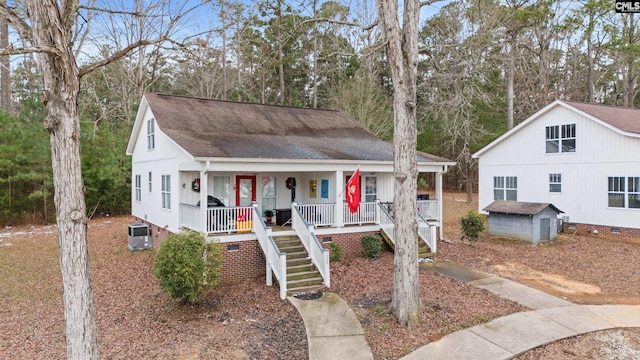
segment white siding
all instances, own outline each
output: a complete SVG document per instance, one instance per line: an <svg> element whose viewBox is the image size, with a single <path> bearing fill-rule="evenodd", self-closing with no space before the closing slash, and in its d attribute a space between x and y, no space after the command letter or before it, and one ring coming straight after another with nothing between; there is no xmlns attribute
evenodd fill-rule
<svg viewBox="0 0 640 360"><path fill-rule="evenodd" d="M481 210L493 201L493 176L518 176L518 201L539 202L550 202L564 212L571 222L599 225L636 228L640 226L640 209L618 209L608 208L607 180L609 176L640 176L640 139L622 135L592 120L561 106L557 106L544 115L497 144L479 157L479 209ZM545 154L545 126L576 123L576 153ZM562 174L562 193L549 193L549 176L552 172Z"/></svg>
<svg viewBox="0 0 640 360"><path fill-rule="evenodd" d="M147 111L143 118L143 123L132 153L132 180L136 174L141 175L142 183L142 201L138 203L132 200L132 215L136 216L160 227L165 227L169 230L175 232L179 231L179 201L181 180L178 168L180 163L192 161L185 152L164 134L156 121L155 128L155 149L147 150L147 129L146 124L149 119L154 117L151 111ZM162 209L161 175L171 175L171 210ZM152 172L152 193L148 192L148 172ZM132 189L132 196L134 196L135 189Z"/></svg>

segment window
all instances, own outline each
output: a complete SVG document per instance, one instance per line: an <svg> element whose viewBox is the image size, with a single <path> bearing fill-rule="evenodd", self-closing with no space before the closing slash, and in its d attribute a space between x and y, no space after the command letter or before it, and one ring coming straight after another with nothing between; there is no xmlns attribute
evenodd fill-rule
<svg viewBox="0 0 640 360"><path fill-rule="evenodd" d="M148 192L151 193L152 191L152 172L149 172L148 175Z"/></svg>
<svg viewBox="0 0 640 360"><path fill-rule="evenodd" d="M141 175L135 175L135 186L134 184L135 192L135 200L136 202L140 202L141 200Z"/></svg>
<svg viewBox="0 0 640 360"><path fill-rule="evenodd" d="M494 200L506 200L517 201L517 177L512 177L508 176L502 177L503 176L494 177Z"/></svg>
<svg viewBox="0 0 640 360"><path fill-rule="evenodd" d="M230 197L231 181L229 176L213 176L213 191L212 195L220 200L226 206L230 206Z"/></svg>
<svg viewBox="0 0 640 360"><path fill-rule="evenodd" d="M170 183L171 183L170 179L170 175L162 175L162 187L161 191L162 203L162 208L167 210L171 209L171 200Z"/></svg>
<svg viewBox="0 0 640 360"><path fill-rule="evenodd" d="M608 207L616 207L625 208L625 177L608 177Z"/></svg>
<svg viewBox="0 0 640 360"><path fill-rule="evenodd" d="M276 181L276 177L270 176L262 176L262 211L269 210L274 210L276 207L277 190Z"/></svg>
<svg viewBox="0 0 640 360"><path fill-rule="evenodd" d="M375 202L377 198L377 177L373 176L365 176L365 197L364 201L367 202Z"/></svg>
<svg viewBox="0 0 640 360"><path fill-rule="evenodd" d="M155 149L155 121L153 118L148 120L147 125L147 140L148 150L152 150Z"/></svg>
<svg viewBox="0 0 640 360"><path fill-rule="evenodd" d="M628 202L628 208L640 208L640 177L628 177L628 196L627 194Z"/></svg>
<svg viewBox="0 0 640 360"><path fill-rule="evenodd" d="M576 151L576 124L566 124L568 125L557 126L546 126L546 153L567 153Z"/></svg>
<svg viewBox="0 0 640 360"><path fill-rule="evenodd" d="M560 193L562 189L561 188L561 174L549 174L549 191L551 192Z"/></svg>

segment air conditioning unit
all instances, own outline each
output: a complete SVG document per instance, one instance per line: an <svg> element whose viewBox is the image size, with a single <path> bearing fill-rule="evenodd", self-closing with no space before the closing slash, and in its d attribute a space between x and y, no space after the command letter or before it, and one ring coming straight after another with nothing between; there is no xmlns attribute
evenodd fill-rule
<svg viewBox="0 0 640 360"><path fill-rule="evenodd" d="M152 240L150 234L150 229L148 225L144 224L133 224L128 226L128 246L129 250L133 251L137 250L150 249L152 248Z"/></svg>

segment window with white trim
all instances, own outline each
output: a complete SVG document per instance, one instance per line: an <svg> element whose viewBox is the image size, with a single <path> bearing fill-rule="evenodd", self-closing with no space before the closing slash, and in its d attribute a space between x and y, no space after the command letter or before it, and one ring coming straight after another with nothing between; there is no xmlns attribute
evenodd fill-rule
<svg viewBox="0 0 640 360"><path fill-rule="evenodd" d="M562 191L562 187L561 174L549 174L549 192L555 193L559 193Z"/></svg>
<svg viewBox="0 0 640 360"><path fill-rule="evenodd" d="M135 182L134 186L135 190L135 201L137 202L141 202L141 175L135 175Z"/></svg>
<svg viewBox="0 0 640 360"><path fill-rule="evenodd" d="M567 124L563 125L547 126L545 130L546 144L546 153L571 153L576 151L576 124Z"/></svg>
<svg viewBox="0 0 640 360"><path fill-rule="evenodd" d="M640 209L640 177L608 177L608 207L623 208Z"/></svg>
<svg viewBox="0 0 640 360"><path fill-rule="evenodd" d="M231 186L231 181L229 176L213 176L213 191L212 195L220 200L226 206L230 206Z"/></svg>
<svg viewBox="0 0 640 360"><path fill-rule="evenodd" d="M152 191L152 172L148 172L148 192L151 193Z"/></svg>
<svg viewBox="0 0 640 360"><path fill-rule="evenodd" d="M162 175L161 179L162 179L161 193L162 203L162 208L165 209L170 210L171 208L171 193L170 188L171 190L171 184L170 175Z"/></svg>
<svg viewBox="0 0 640 360"><path fill-rule="evenodd" d="M367 202L375 202L377 198L377 177L375 176L365 176L365 197L364 201Z"/></svg>
<svg viewBox="0 0 640 360"><path fill-rule="evenodd" d="M155 120L152 118L147 121L147 140L148 150L151 150L155 149Z"/></svg>
<svg viewBox="0 0 640 360"><path fill-rule="evenodd" d="M608 207L614 207L625 208L625 177L608 177Z"/></svg>
<svg viewBox="0 0 640 360"><path fill-rule="evenodd" d="M262 211L269 210L275 210L276 208L277 190L276 177L272 176L262 176Z"/></svg>
<svg viewBox="0 0 640 360"><path fill-rule="evenodd" d="M494 179L494 200L504 200L517 201L517 177L509 176L495 176Z"/></svg>

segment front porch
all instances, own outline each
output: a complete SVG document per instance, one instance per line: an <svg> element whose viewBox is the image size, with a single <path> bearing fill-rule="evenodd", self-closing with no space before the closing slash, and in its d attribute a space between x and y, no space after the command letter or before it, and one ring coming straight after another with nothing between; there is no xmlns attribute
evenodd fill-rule
<svg viewBox="0 0 640 360"><path fill-rule="evenodd" d="M210 236L218 236L228 234L239 234L253 232L253 219L264 222L266 226L276 225L277 229L284 230L282 226L286 227L291 225L291 216L282 223L277 223L275 215L271 223L267 223L264 216L255 216L252 210L257 204L250 206L226 207L209 207L205 209L204 227L201 214L202 208L198 205L183 204L180 207L180 227L204 233ZM338 204L299 204L293 203L288 215L299 211L303 219L309 224L317 228L326 227L341 228L345 226L362 225L381 225L381 212L391 213L392 203L378 202L362 202L357 212L353 213L349 212L348 205L344 202L338 209ZM440 227L439 200L417 200L417 215L432 225Z"/></svg>

